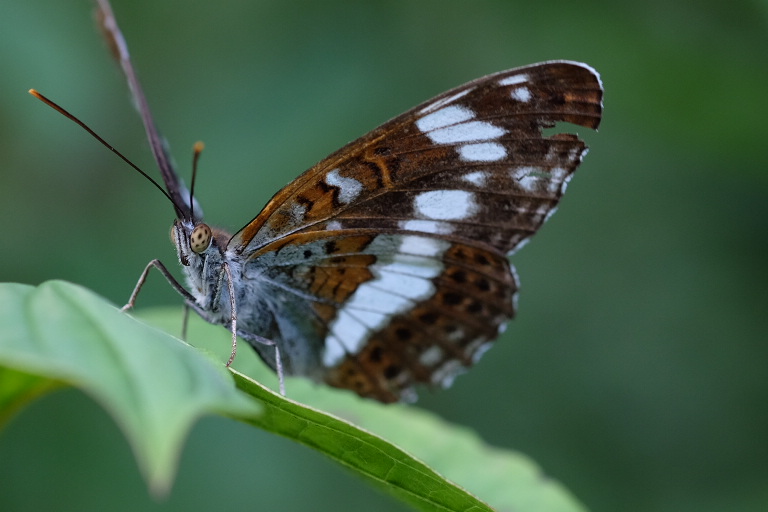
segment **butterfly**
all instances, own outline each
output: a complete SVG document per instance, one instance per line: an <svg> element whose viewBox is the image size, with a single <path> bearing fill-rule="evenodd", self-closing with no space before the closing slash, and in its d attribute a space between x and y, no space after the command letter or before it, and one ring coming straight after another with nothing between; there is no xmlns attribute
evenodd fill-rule
<svg viewBox="0 0 768 512"><path fill-rule="evenodd" d="M550 61L488 75L448 91L405 112L323 159L274 195L259 214L233 235L204 223L193 190L187 190L171 164L164 142L157 130L129 56L127 46L107 0L98 0L100 26L125 74L163 178L165 191L142 171L171 201L177 214L170 233L187 283L183 287L157 259L147 266L126 308L131 307L151 267L159 269L195 312L209 322L227 327L233 334L232 363L238 336L246 340L278 375L283 393L283 375L300 375L383 402L411 401L416 398L415 384L445 387L480 358L515 315L518 279L507 257L522 246L554 212L571 176L588 150L583 141L571 133L542 134L561 121L597 130L601 120L603 88L598 73L586 64L567 61Z"/></svg>

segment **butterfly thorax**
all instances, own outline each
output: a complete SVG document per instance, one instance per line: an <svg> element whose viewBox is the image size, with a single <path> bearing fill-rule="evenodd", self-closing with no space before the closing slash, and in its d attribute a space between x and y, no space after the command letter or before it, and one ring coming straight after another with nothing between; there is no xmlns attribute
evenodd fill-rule
<svg viewBox="0 0 768 512"><path fill-rule="evenodd" d="M281 337L272 313L276 306L268 304L271 293L267 281L259 270L259 266L251 264L249 272L244 272L244 259L227 245L232 236L225 230L210 227L204 223L185 220L176 220L171 231L171 237L177 250L190 294L195 298L195 304L190 304L206 321L231 328L232 308L229 289L230 281L234 292L238 334L251 343L268 365L275 369L275 349L270 345L265 345L256 340L265 339L280 343ZM289 357L285 368L290 373L312 374L302 364L293 364Z"/></svg>

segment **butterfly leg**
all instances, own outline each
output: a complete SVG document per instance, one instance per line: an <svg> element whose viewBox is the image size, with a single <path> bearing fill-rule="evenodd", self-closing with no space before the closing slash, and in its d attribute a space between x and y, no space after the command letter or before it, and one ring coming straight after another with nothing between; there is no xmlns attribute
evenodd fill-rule
<svg viewBox="0 0 768 512"><path fill-rule="evenodd" d="M279 381L279 388L281 395L285 396L284 371L279 348L275 342L266 338L247 332L238 332L235 294L231 270L228 264L224 263L220 275L217 294L214 304L218 304L218 296L222 287L222 281L226 278L230 299L230 329L232 333L232 351L226 364L228 368L232 363L236 355L237 341L238 335L247 340L252 341L275 348L275 368ZM196 299L179 283L159 260L155 259L146 266L139 279L127 303L121 310L126 311L134 307L137 297L147 278L149 271L153 268L157 268L170 284L185 300L185 319L187 318L189 309L193 310L204 319L212 323L219 323L197 304ZM183 329L182 336L186 338L186 320Z"/></svg>
<svg viewBox="0 0 768 512"><path fill-rule="evenodd" d="M139 279L128 301L121 309L122 312L134 308L137 297L147 278L150 269L157 268L169 283L178 293L184 297L187 302L195 303L195 299L172 275L167 269L161 261L154 259L146 266Z"/></svg>
<svg viewBox="0 0 768 512"><path fill-rule="evenodd" d="M225 262L222 266L227 278L227 282L230 301L230 320L232 335L232 348L230 357L225 366L229 367L235 359L237 348L237 319L236 306L235 293L231 270L229 264Z"/></svg>
<svg viewBox="0 0 768 512"><path fill-rule="evenodd" d="M273 347L275 351L275 371L277 375L279 383L279 391L282 396L286 396L285 385L285 375L281 359L280 350L276 342L255 334L246 332L240 332L239 334L243 339L261 344L266 346Z"/></svg>
<svg viewBox="0 0 768 512"><path fill-rule="evenodd" d="M145 268L141 275L129 299L128 303L121 308L121 311L126 311L134 307L138 294L145 283L149 272L153 268L157 268L175 290L184 297L185 301L182 331L182 339L186 339L186 332L189 308L193 309L204 318L206 318L205 312L197 306L195 298L179 283L159 260L155 259L150 262ZM225 264L220 281L226 272L228 286L230 297L231 315L230 322L232 333L232 351L226 365L228 368L234 360L236 353L236 341L237 337L236 318L236 310L234 290L229 266Z"/></svg>

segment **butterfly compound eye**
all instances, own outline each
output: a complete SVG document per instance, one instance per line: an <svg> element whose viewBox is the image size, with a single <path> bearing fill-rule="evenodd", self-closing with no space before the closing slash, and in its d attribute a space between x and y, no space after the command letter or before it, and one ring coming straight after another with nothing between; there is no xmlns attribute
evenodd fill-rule
<svg viewBox="0 0 768 512"><path fill-rule="evenodd" d="M212 237L212 233L210 227L205 224L198 224L193 230L190 236L190 247L192 251L199 254L205 251L210 245Z"/></svg>

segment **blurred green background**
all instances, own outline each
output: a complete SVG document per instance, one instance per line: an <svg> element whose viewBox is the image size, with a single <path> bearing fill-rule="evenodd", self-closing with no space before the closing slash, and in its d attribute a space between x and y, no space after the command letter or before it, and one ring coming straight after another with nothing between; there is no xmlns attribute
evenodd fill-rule
<svg viewBox="0 0 768 512"><path fill-rule="evenodd" d="M113 0L160 128L169 140L181 170L188 171L193 141L206 141L197 191L210 222L235 229L251 219L278 188L327 154L393 116L442 91L483 74L549 59L583 60L601 72L606 91L604 121L598 134L580 130L592 148L559 210L533 242L513 258L522 280L519 316L485 359L449 391L423 394L418 405L476 430L491 444L526 452L594 511L659 512L768 511L768 159L765 132L768 101L768 3L760 1L555 1L295 2L168 0ZM173 211L156 190L74 125L25 93L32 86L64 105L146 170L155 172L151 156L122 79L99 38L88 0L0 0L0 217L3 227L0 280L36 284L53 277L83 284L123 305L145 263L157 256L173 266L174 253L167 236ZM0 510L399 510L402 506L309 450L223 418L204 418L192 432L172 496L160 504L149 499L127 445L111 419L89 399L72 390L51 394L27 409L0 434ZM180 304L173 291L155 274L140 299L140 306Z"/></svg>

